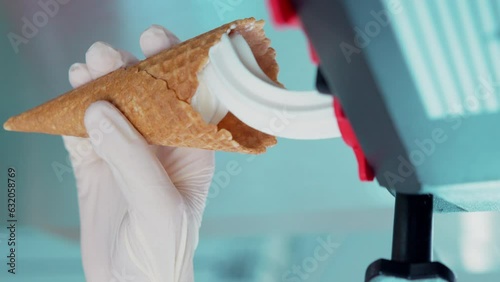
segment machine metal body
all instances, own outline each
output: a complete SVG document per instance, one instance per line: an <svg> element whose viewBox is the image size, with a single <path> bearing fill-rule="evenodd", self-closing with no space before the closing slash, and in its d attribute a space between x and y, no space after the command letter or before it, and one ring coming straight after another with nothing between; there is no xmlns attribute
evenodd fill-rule
<svg viewBox="0 0 500 282"><path fill-rule="evenodd" d="M311 44L315 57L319 60L317 86L320 92L334 95L350 125L355 137L354 147L360 169L361 178L367 175L361 173L368 165L380 185L388 189L396 198L392 260L381 260L373 263L367 270L366 281L395 281L381 279L386 276L414 281L455 281L452 272L443 265L432 261L432 213L500 210L500 130L496 130L500 117L500 112L489 105L490 111L448 111L457 106L462 109L468 105L445 105L445 110L431 114L429 108L434 106L431 101L449 90L442 87L443 93L425 93L415 82L415 73L404 54L404 47L396 34L397 23L391 23L390 9L401 3L413 5L412 0L369 0L278 0L270 2L276 22L286 25L294 25L303 28ZM482 84L481 74L472 71L472 75L478 75L476 90L480 93L487 85ZM458 10L456 1L443 1L439 4L449 5L450 10ZM461 33L466 26L459 19L454 32ZM418 4L437 9L434 1L422 1ZM498 35L492 39L484 34L484 40L498 40ZM421 34L416 40L426 40L430 39ZM478 13L479 9L471 6L469 11ZM430 102L423 100L424 94L432 98ZM463 46L451 46L440 42L451 48L467 48ZM472 20L472 28L480 26ZM494 89L490 89L490 95L495 95ZM475 0L466 5L475 5ZM454 65L445 65L447 69Z"/></svg>
<svg viewBox="0 0 500 282"><path fill-rule="evenodd" d="M500 186L500 171L498 167L500 156L500 131L494 129L500 120L500 111L458 115L450 112L441 118L429 117L401 50L400 45L390 24L379 29L365 46L358 46L359 35L356 31L376 21L374 15L388 10L383 1L343 0L324 1L320 0L292 0L304 29L320 60L319 69L329 89L339 100L354 130L368 162L373 169L379 183L391 191L412 194L434 194L438 205L443 200L449 204L437 208L441 211L462 211L499 210ZM478 89L482 85L478 79Z"/></svg>

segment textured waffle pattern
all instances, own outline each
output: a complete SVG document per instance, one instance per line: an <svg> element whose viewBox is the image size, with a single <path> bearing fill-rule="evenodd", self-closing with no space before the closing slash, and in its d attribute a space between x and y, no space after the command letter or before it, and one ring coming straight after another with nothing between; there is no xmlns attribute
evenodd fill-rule
<svg viewBox="0 0 500 282"><path fill-rule="evenodd" d="M114 104L128 119L150 144L183 147L192 147L204 149L248 153L264 153L267 147L277 143L274 137L250 128L229 112L218 125L211 125L204 122L200 114L191 107L190 102L198 86L197 75L208 62L208 54L210 47L219 42L222 35L230 30L242 34L248 43L261 68L272 80L277 81L278 66L275 60L275 52L270 46L270 42L265 36L263 29L264 22L250 18L232 22L182 43L130 67L120 69L60 96L31 110L9 119L4 126L7 130L87 137L83 121L85 111L90 104L99 100L107 100Z"/></svg>

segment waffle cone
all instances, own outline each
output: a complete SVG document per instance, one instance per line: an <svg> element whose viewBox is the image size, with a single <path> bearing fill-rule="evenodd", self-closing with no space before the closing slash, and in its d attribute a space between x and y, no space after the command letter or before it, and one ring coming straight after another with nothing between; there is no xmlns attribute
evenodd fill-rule
<svg viewBox="0 0 500 282"><path fill-rule="evenodd" d="M83 121L85 112L91 103L100 100L107 100L117 107L150 144L180 147L191 147L204 149L258 154L265 152L267 147L276 144L276 138L251 128L229 113L216 125L206 123L201 115L189 104L198 87L198 74L209 61L208 53L210 48L220 41L221 36L229 30L240 33L248 43L259 65L269 78L277 82L278 65L275 60L275 52L270 46L270 41L266 37L263 30L264 21L250 18L235 21L193 38L129 67L119 69L100 78L64 94L48 102L7 120L4 126L5 130L83 137L88 137Z"/></svg>

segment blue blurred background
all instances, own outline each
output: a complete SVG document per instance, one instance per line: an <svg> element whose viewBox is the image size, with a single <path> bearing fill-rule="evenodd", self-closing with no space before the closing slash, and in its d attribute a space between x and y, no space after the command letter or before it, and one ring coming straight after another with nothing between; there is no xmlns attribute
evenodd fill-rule
<svg viewBox="0 0 500 282"><path fill-rule="evenodd" d="M195 260L196 281L260 281L362 281L367 264L378 258L389 258L392 227L393 197L375 183L362 183L358 180L356 163L352 152L341 140L309 141L282 140L266 154L254 158L240 154L217 153L217 166L201 231L201 237ZM40 5L50 0L5 0L0 3L0 76L2 81L0 120L4 121L10 116L42 103L70 89L66 72L73 62L84 60L85 51L95 41L106 41L119 48L128 50L141 57L138 41L141 32L152 24L162 24L184 40L235 19L250 16L267 20L266 32L278 54L277 60L281 68L280 79L288 88L302 90L314 88L315 66L310 63L305 37L300 31L277 30L270 24L266 7L260 0L164 0L136 1L60 0L59 10L24 43L14 46L8 34L22 35L24 22L43 10ZM58 176L53 167L71 168L61 138L54 136L5 132L0 132L0 184L0 281L84 281L79 248L79 222L75 183L71 171ZM500 233L498 213L436 214L435 227L435 258L444 262L455 271L461 281L500 281L500 248L496 239ZM6 262L7 249L6 208L6 174L8 166L17 168L18 246L16 275L7 274ZM333 240L336 246L325 261L318 262L302 277L290 275L295 265L307 265L322 240ZM237 162L242 172L223 182L227 162Z"/></svg>

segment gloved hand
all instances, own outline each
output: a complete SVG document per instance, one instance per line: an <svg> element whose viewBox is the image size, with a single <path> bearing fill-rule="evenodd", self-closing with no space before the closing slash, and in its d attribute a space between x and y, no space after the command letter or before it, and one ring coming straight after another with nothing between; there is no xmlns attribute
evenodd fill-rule
<svg viewBox="0 0 500 282"><path fill-rule="evenodd" d="M121 113L111 103L100 101L91 105L86 112L84 122L90 138L64 137L65 146L70 154L77 183L81 226L81 247L84 270L87 281L95 282L156 281L166 282L177 281L193 281L193 257L198 241L198 233L209 187L214 171L214 152L199 149L150 146ZM97 42L86 52L86 64L76 63L69 69L69 79L73 87L77 87L121 67L138 61L129 53L114 49L105 43ZM179 42L175 36L161 26L152 26L141 35L140 44L144 54L150 56Z"/></svg>

